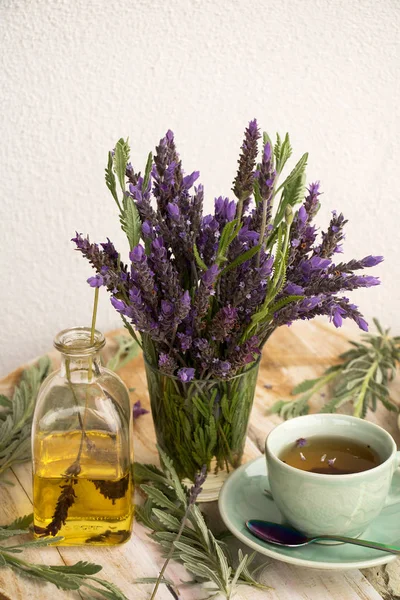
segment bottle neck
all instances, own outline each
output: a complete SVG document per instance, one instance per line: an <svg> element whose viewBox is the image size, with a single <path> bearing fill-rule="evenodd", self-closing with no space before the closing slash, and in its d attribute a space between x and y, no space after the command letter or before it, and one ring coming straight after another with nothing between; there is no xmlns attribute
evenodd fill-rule
<svg viewBox="0 0 400 600"><path fill-rule="evenodd" d="M95 352L89 355L77 356L78 355L61 354L61 360L60 375L72 383L89 383L96 380L100 374L101 363L99 353Z"/></svg>

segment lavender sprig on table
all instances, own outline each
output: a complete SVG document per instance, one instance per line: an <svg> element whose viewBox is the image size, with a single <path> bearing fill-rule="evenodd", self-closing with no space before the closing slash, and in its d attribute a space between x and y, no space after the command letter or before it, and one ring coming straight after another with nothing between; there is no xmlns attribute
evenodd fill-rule
<svg viewBox="0 0 400 600"><path fill-rule="evenodd" d="M199 584L207 582L207 592L230 599L234 597L237 586L245 584L264 590L270 589L255 579L255 571L259 571L260 567L251 572L250 568L257 554L245 555L239 549L237 565L233 565L231 554L224 543L216 538L208 527L201 511L196 501L206 477L205 467L196 476L194 484L190 490L182 485L171 459L159 448L161 468L155 466L135 463L134 468L135 481L147 498L144 506L136 506L136 516L139 521L152 531L151 538L160 545L166 557L166 560L158 578L147 578L135 581L135 583L157 583L150 598L154 599L160 583L172 584L164 578L165 570L170 559L183 564Z"/></svg>
<svg viewBox="0 0 400 600"><path fill-rule="evenodd" d="M389 337L389 329L384 330L376 319L374 319L378 334L363 334L363 342L349 342L354 347L338 357L342 362L327 369L321 377L303 381L292 390L292 394L300 396L292 401L278 401L272 407L271 412L278 413L285 419L307 414L310 408L309 402L314 395L329 385L332 389L331 398L320 408L321 412L336 412L340 407L348 402L352 403L353 415L362 418L366 416L368 409L375 411L380 401L387 410L399 412L400 408L390 397L389 384L395 377L400 359L400 336ZM372 257L367 257L369 263Z"/></svg>
<svg viewBox="0 0 400 600"><path fill-rule="evenodd" d="M125 595L115 584L94 576L101 570L102 566L84 561L80 561L72 565L57 565L51 566L32 563L20 557L24 549L41 548L63 540L62 537L43 538L32 540L29 529L33 521L33 514L16 519L13 523L6 526L0 526L0 540L4 542L10 540L13 536L29 535L28 539L9 545L0 544L0 568L11 568L15 573L25 577L33 578L39 581L48 582L63 590L78 590L81 597L86 599L93 598L93 593L98 598L102 598L110 600L128 600Z"/></svg>

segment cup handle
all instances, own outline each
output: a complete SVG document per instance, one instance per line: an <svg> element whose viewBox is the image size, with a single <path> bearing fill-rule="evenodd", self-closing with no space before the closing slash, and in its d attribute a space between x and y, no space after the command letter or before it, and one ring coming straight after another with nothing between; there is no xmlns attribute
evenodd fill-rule
<svg viewBox="0 0 400 600"><path fill-rule="evenodd" d="M390 506L395 504L400 503L400 495L399 493L395 494L390 494L390 492L386 498L384 506ZM397 469L400 467L400 452L399 450L396 454L395 461L395 469ZM396 473L396 470L394 472L394 477Z"/></svg>

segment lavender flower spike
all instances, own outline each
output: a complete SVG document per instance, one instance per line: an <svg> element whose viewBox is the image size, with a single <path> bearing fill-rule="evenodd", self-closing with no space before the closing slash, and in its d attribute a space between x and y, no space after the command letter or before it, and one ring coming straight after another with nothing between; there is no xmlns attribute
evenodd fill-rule
<svg viewBox="0 0 400 600"><path fill-rule="evenodd" d="M260 135L256 119L250 122L248 127L245 131L245 137L241 148L242 152L238 162L239 166L232 190L240 201L238 207L238 217L241 218L240 206L252 192L253 188L254 172L258 151L258 147L257 143Z"/></svg>
<svg viewBox="0 0 400 600"><path fill-rule="evenodd" d="M201 471L195 475L194 484L190 490L189 497L189 505L193 505L196 501L198 497L202 490L202 486L206 480L207 474L207 466L203 464Z"/></svg>

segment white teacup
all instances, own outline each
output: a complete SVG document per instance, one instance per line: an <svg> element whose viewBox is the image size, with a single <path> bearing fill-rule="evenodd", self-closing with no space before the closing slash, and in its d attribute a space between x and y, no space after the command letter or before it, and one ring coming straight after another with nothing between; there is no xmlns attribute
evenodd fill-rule
<svg viewBox="0 0 400 600"><path fill-rule="evenodd" d="M270 486L274 500L284 516L291 525L310 536L316 536L324 534L334 534L358 537L377 516L385 505L400 502L400 495L396 497L388 497L394 471L400 464L400 452L396 452L396 445L391 435L382 428L370 422L352 416L332 414L315 414L295 418L284 422L273 429L266 439L266 456ZM312 436L342 437L361 443L370 445L378 454L383 462L370 470L357 473L336 475L313 473L294 468L280 460L279 456L286 447L300 438L308 438Z"/></svg>

